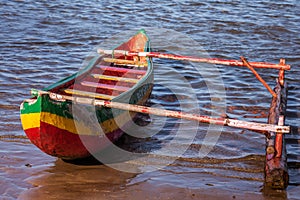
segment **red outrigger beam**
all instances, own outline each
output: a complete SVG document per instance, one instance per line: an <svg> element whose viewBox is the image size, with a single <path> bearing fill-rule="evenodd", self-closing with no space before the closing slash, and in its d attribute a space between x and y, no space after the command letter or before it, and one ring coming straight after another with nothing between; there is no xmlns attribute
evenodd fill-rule
<svg viewBox="0 0 300 200"><path fill-rule="evenodd" d="M118 55L117 54L128 56L149 57L158 58L169 59L185 61L198 62L207 63L211 64L224 65L240 67L244 67L245 65L243 61L239 60L217 59L219 58L202 58L190 56L186 56L170 54L155 52L135 52L120 50L105 50L99 49L96 51L100 54ZM281 63L277 64L262 62L250 62L249 64L254 68L265 68L283 70L290 70L290 65L286 65L285 63Z"/></svg>
<svg viewBox="0 0 300 200"><path fill-rule="evenodd" d="M206 123L211 123L236 127L259 131L264 129L266 137L266 148L265 171L265 186L275 189L284 189L287 187L289 179L287 164L286 145L285 147L284 133L289 133L291 129L287 126L284 126L285 122L285 117L287 98L287 84L284 79L285 74L285 70L290 70L291 66L286 64L284 59L281 59L279 63L277 64L261 62L249 62L243 57L239 60L229 60L213 58L202 58L190 56L185 56L170 54L155 52L134 52L119 50L107 50L97 49L98 53L105 54L144 57L149 57L178 60L196 62L200 62L214 64L241 67L247 67L252 71L255 76L266 88L271 94L273 98L270 106L268 120L268 124L262 124L222 118L213 118L192 114L183 113L172 111L161 111L164 113L162 116L182 118L193 120ZM280 71L277 80L277 82L273 91L268 85L259 75L254 68L259 68L276 69ZM119 109L131 110L130 106L134 106L133 111L161 115L156 112L152 112L152 108L143 107L134 105L118 105ZM95 101L94 104L115 108L115 102L104 102L100 103Z"/></svg>

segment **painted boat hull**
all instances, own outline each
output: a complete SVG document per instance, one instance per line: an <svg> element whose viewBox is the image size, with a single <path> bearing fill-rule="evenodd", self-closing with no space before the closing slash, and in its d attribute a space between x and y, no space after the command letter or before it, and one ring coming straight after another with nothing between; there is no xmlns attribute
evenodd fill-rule
<svg viewBox="0 0 300 200"><path fill-rule="evenodd" d="M120 138L126 129L136 117L136 113L115 109L101 107L97 107L90 105L83 105L69 101L61 101L56 99L52 99L48 94L43 94L24 101L21 105L21 121L25 132L30 141L44 152L53 156L65 159L76 159L88 157L102 150ZM142 105L147 101L151 93L153 85L153 74L152 61L148 59L148 68L145 76L129 90L113 98L112 101L122 102L126 103ZM64 87L69 84L74 84L75 79L89 73L102 59L100 56L92 60L87 68L75 74L60 81L45 89L45 91L58 92L60 88ZM150 49L147 42L145 49ZM124 49L124 44L119 47Z"/></svg>

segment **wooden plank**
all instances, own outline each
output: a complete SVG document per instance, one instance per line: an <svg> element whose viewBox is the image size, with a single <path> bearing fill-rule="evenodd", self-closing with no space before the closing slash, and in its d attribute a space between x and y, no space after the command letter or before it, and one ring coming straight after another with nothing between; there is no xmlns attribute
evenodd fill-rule
<svg viewBox="0 0 300 200"><path fill-rule="evenodd" d="M68 89L64 90L65 93L73 95L84 96L94 98L109 100L113 99L116 96L104 95L106 94L101 94L90 92L83 91L79 90L71 89Z"/></svg>
<svg viewBox="0 0 300 200"><path fill-rule="evenodd" d="M122 59L108 58L107 58L102 59L106 62L118 64L129 65L140 66L138 67L148 66L148 63L146 62L142 62L131 60Z"/></svg>
<svg viewBox="0 0 300 200"><path fill-rule="evenodd" d="M121 77L111 76L100 74L92 74L93 77L99 79L109 80L114 81L118 81L119 83L119 81L123 82L136 83L140 80L138 79L129 78Z"/></svg>
<svg viewBox="0 0 300 200"><path fill-rule="evenodd" d="M140 75L145 75L147 71L145 70L129 69L128 68L114 67L100 65L98 66L97 67L104 71L111 71L124 73L128 73ZM143 67L142 69L144 69Z"/></svg>
<svg viewBox="0 0 300 200"><path fill-rule="evenodd" d="M266 150L265 173L265 187L275 189L285 189L288 185L289 179L287 163L287 159L286 148L285 144L284 135L279 132L277 133L270 131L268 133L268 137L266 141ZM278 124L279 126L283 126L285 121L285 117L287 97L287 86L286 81L283 86L280 85L280 81L277 81L277 85L276 85L274 90L276 94L276 97L273 97L272 102L270 108L268 119L268 123L273 124Z"/></svg>
<svg viewBox="0 0 300 200"><path fill-rule="evenodd" d="M84 82L81 82L81 85L97 88L101 88L106 89L119 91L124 92L130 89L130 87L127 87L115 85L111 85L98 83L86 81L82 81Z"/></svg>

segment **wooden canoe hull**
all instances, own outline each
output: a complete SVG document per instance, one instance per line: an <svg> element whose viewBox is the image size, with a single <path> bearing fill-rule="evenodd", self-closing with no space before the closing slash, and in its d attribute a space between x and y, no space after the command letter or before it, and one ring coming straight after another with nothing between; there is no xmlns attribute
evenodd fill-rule
<svg viewBox="0 0 300 200"><path fill-rule="evenodd" d="M44 96L39 96L35 103L30 105L26 102L22 104L23 110L26 106L35 107L33 106L40 107L40 111L28 113L25 110L21 115L21 119L24 131L33 144L49 155L66 159L74 159L87 157L101 150L117 140L122 136L123 132L129 122L135 118L135 113L129 114L133 118L129 118L128 111L121 111L118 116L112 116L111 109L105 108L96 108L97 117L99 125L98 127L91 127L81 121L76 121L73 116L72 111L72 102L61 102L50 99L48 95L42 95ZM150 95L152 88L152 83L144 85L145 86L137 92L144 98L138 100L137 104L144 104ZM86 112L90 109L96 109L87 107ZM118 124L114 121L118 118ZM58 112L58 110L63 111L64 112Z"/></svg>
<svg viewBox="0 0 300 200"><path fill-rule="evenodd" d="M62 101L53 99L47 94L42 94L24 101L21 105L21 120L23 128L27 136L31 141L35 145L44 152L53 156L65 159L77 159L87 157L102 150L112 143L119 139L135 117L136 113L115 109L100 107L96 107L92 105L81 105L68 100ZM146 73L133 87L112 99L114 101L142 105L147 101L151 93L153 85L153 71L152 60L147 59L148 67ZM58 93L61 89L76 83L76 78L84 76L92 71L97 66L102 59L100 56L94 58L85 69L50 86L44 90ZM128 46L134 46L134 41L130 40L131 44L122 45L118 48L128 48ZM146 49L150 49L148 41L142 48ZM145 34L141 31L141 36L145 38Z"/></svg>

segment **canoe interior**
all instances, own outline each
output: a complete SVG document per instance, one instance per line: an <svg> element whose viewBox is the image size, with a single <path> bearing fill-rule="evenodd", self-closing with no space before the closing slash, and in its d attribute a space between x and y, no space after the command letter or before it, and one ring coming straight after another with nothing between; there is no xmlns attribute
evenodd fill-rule
<svg viewBox="0 0 300 200"><path fill-rule="evenodd" d="M115 54L111 56L109 55L101 56L94 58L86 68L80 72L66 79L64 79L44 89L44 90L65 95L74 95L92 97L98 99L111 100L126 92L138 84L144 76L151 72L148 66L152 65L152 61L144 57L128 56ZM116 48L116 50L137 51L150 51L149 39L142 29L138 33L125 43ZM136 63L142 63L145 65L126 65L118 63L105 62L105 58L112 58L119 60L123 60L136 61Z"/></svg>

